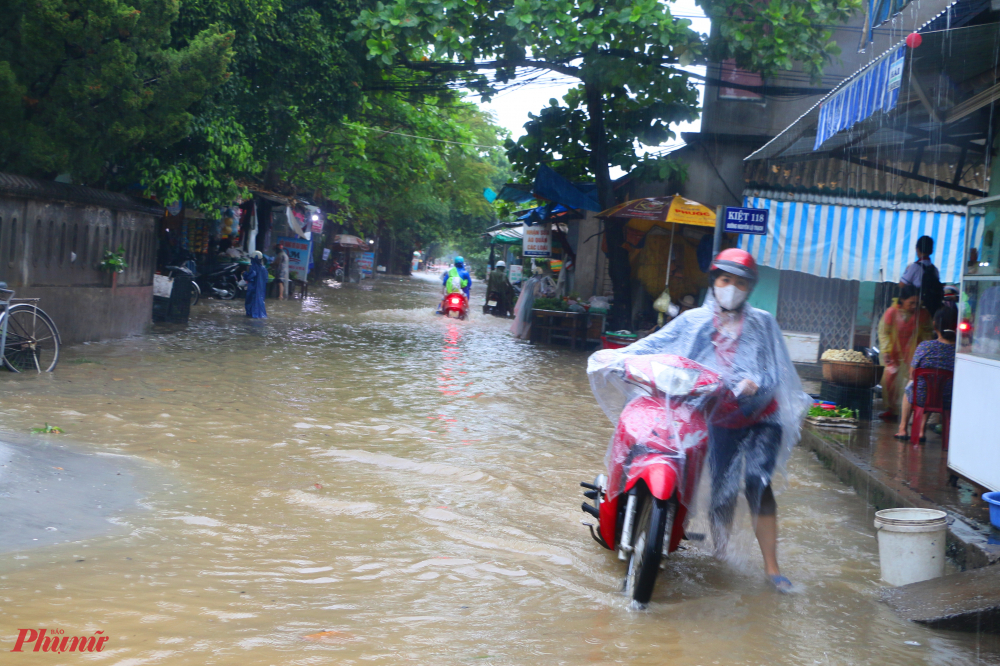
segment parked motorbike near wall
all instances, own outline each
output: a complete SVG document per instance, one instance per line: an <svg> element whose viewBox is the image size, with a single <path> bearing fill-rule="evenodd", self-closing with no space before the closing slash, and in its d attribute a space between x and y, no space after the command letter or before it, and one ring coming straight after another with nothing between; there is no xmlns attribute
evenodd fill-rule
<svg viewBox="0 0 1000 666"><path fill-rule="evenodd" d="M184 266L167 265L165 269L167 277L173 278L182 277L187 277L191 279L191 305L192 307L198 303L201 295L201 290L198 284L197 275L192 269Z"/></svg>
<svg viewBox="0 0 1000 666"><path fill-rule="evenodd" d="M244 268L241 264L232 263L222 265L204 274L198 276L197 280L202 294L225 300L232 300L240 293L239 280Z"/></svg>

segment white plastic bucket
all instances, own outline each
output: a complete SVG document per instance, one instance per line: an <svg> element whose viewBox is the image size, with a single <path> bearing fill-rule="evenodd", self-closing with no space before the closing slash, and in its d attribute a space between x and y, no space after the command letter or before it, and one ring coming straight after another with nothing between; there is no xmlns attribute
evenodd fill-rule
<svg viewBox="0 0 1000 666"><path fill-rule="evenodd" d="M944 572L947 525L945 512L931 509L911 508L885 509L876 513L874 524L877 531L882 580L893 586L899 586L943 576Z"/></svg>

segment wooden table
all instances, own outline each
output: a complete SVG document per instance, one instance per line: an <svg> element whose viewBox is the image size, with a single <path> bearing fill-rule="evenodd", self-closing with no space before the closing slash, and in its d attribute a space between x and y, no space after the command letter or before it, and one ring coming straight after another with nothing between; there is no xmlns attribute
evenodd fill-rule
<svg viewBox="0 0 1000 666"><path fill-rule="evenodd" d="M588 323L588 313L533 309L530 338L532 342L543 342L551 345L554 336L568 339L572 348L576 349L579 343L579 348L583 349L587 343Z"/></svg>

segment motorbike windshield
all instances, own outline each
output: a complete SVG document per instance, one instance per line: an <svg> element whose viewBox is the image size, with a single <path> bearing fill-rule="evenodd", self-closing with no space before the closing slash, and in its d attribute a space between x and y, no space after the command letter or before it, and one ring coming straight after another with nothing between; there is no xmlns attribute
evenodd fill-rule
<svg viewBox="0 0 1000 666"><path fill-rule="evenodd" d="M801 423L810 404L788 354L781 331L771 314L748 306L735 313L726 312L709 296L704 306L683 313L657 332L625 348L595 352L588 361L588 376L596 399L616 428L605 459L609 472L608 494L612 498L628 489L649 465L670 465L679 500L690 509L704 473L713 509L734 503L742 488L751 503L760 501L761 490L769 485L778 490L773 479L783 479L788 455L800 436ZM756 513L760 505L750 507Z"/></svg>

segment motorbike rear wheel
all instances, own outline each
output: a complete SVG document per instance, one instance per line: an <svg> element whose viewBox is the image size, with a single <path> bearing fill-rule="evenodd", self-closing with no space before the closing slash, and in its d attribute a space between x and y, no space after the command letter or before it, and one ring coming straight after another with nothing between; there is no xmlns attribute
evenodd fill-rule
<svg viewBox="0 0 1000 666"><path fill-rule="evenodd" d="M235 278L229 277L215 284L214 287L216 298L223 300L233 300L236 296L239 289Z"/></svg>
<svg viewBox="0 0 1000 666"><path fill-rule="evenodd" d="M675 514L672 501L656 499L644 485L639 491L638 506L633 535L632 551L629 561L628 571L625 583L625 592L638 605L645 606L651 598L659 569L664 547L664 540L672 530L673 518Z"/></svg>

